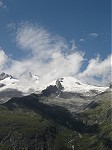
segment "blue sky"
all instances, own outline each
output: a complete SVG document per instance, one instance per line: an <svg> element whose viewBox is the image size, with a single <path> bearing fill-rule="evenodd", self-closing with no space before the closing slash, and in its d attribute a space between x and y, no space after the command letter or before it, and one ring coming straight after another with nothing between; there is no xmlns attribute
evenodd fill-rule
<svg viewBox="0 0 112 150"><path fill-rule="evenodd" d="M54 39L54 36L59 36L61 40L65 40L66 45L70 45L67 47L70 47L73 42L75 46L74 51L84 52L86 54L82 57L85 60L81 68L82 71L87 68L91 59L97 59L97 55L99 55L101 60L96 61L104 61L110 55L111 51L111 0L0 0L0 46L7 56L11 57L11 59L19 61L25 59L27 54L27 58L31 56L33 52L28 51L29 47L27 42L27 46L21 43L20 39L17 38L19 33L17 32L25 32L19 28L23 28L26 30L25 26L32 27L33 31L35 28L39 28L45 29ZM63 48L66 51L71 51L72 48ZM48 56L48 60L46 58L45 62L46 62L50 59ZM30 49L33 49L31 45ZM57 41L57 37L55 40ZM35 54L38 55L38 53ZM59 43L59 38L58 41Z"/></svg>

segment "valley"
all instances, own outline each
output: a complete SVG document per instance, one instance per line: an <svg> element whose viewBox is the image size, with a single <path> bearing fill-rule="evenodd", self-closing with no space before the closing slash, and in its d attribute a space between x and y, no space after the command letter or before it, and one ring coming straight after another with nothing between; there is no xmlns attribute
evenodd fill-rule
<svg viewBox="0 0 112 150"><path fill-rule="evenodd" d="M6 89L0 92L0 103L1 101L0 108L0 150L60 150L112 150L112 137L111 114L112 110L111 103L111 87L101 87L99 91L88 91L89 95L79 91L76 92L64 90L65 85L61 84L63 82L57 82L58 85L54 85L52 84L48 86L39 93L35 92L31 94L24 95L23 92L16 89ZM74 83L74 88L77 84ZM3 79L0 81L4 83ZM101 89L104 89L101 93Z"/></svg>

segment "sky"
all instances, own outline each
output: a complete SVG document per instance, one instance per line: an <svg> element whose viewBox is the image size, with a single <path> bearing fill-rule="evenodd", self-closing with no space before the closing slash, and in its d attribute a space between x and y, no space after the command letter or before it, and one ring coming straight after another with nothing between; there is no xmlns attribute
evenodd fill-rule
<svg viewBox="0 0 112 150"><path fill-rule="evenodd" d="M43 82L49 82L57 78L64 76L72 76L80 79L86 82L93 84L106 84L110 82L111 78L111 0L0 0L0 72L5 72L11 74L16 77L20 77L30 72L34 74L38 74Z"/></svg>

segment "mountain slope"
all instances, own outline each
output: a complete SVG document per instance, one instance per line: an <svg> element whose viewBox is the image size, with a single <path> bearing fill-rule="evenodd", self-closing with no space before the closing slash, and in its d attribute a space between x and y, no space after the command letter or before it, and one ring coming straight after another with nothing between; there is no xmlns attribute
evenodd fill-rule
<svg viewBox="0 0 112 150"><path fill-rule="evenodd" d="M92 102L86 107L86 110L80 113L76 113L74 116L66 109L62 107L53 105L47 104L40 102L40 95L35 95L27 96L19 98L13 98L4 104L0 105L0 149L3 150L15 149L18 150L23 149L42 150L40 149L47 150L74 150L72 149L81 150L101 150L99 149L106 150L112 150L112 142L111 137L112 139L111 116L111 92L107 91L95 97L94 101L96 105Z"/></svg>

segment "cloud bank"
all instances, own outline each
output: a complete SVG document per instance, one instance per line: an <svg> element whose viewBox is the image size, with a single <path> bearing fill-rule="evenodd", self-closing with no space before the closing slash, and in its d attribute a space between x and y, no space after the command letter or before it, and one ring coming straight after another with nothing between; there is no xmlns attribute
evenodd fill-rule
<svg viewBox="0 0 112 150"><path fill-rule="evenodd" d="M19 25L15 34L15 41L17 45L22 51L26 52L26 56L22 59L18 61L19 60L14 60L10 58L5 54L3 50L0 50L0 72L5 72L19 78L29 73L35 74L40 76L40 80L44 82L50 82L58 78L65 76L73 76L85 81L88 79L88 82L91 83L94 81L99 84L99 83L95 77L100 78L100 81L105 84L109 79L109 83L110 81L110 70L111 72L110 66L111 56L108 56L107 59L101 61L100 58L91 59L88 63L88 65L86 69L82 72L81 73L81 68L83 64L85 59L84 57L84 53L80 52L73 41L72 45L63 38L57 35L54 35L48 32L47 30L40 26L31 24L29 23L23 23Z"/></svg>

